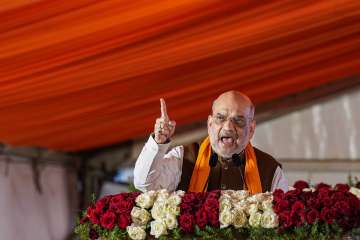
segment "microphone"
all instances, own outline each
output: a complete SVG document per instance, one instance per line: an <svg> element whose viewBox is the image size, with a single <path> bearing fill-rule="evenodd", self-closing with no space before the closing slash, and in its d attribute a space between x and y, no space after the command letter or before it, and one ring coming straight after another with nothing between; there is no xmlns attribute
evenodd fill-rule
<svg viewBox="0 0 360 240"><path fill-rule="evenodd" d="M244 155L242 151L240 154L233 154L232 156L232 160L234 164L236 167L240 167L246 164L245 163L245 162L243 158L244 158L243 155Z"/></svg>
<svg viewBox="0 0 360 240"><path fill-rule="evenodd" d="M218 159L218 156L213 150L212 153L210 157L209 163L210 167L215 167L217 163Z"/></svg>

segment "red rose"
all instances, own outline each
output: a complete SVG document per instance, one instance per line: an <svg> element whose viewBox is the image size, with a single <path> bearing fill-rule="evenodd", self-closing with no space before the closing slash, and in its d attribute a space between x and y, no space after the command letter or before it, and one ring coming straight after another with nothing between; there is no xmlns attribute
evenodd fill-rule
<svg viewBox="0 0 360 240"><path fill-rule="evenodd" d="M101 226L106 229L112 229L114 227L115 223L116 216L113 212L109 211L105 212L101 217Z"/></svg>
<svg viewBox="0 0 360 240"><path fill-rule="evenodd" d="M104 198L99 200L95 203L96 209L96 211L100 214L104 212L105 212L107 203L108 203L108 199Z"/></svg>
<svg viewBox="0 0 360 240"><path fill-rule="evenodd" d="M310 198L306 203L307 206L310 207L314 208L319 209L322 207L321 199L314 197L312 198Z"/></svg>
<svg viewBox="0 0 360 240"><path fill-rule="evenodd" d="M321 210L320 215L320 219L329 224L332 224L335 218L335 212L330 209L330 208L325 207Z"/></svg>
<svg viewBox="0 0 360 240"><path fill-rule="evenodd" d="M330 189L325 187L320 188L319 190L317 190L316 194L317 192L317 197L322 200L322 199L330 197L331 193L332 193Z"/></svg>
<svg viewBox="0 0 360 240"><path fill-rule="evenodd" d="M332 205L332 201L329 197L325 197L321 200L322 202L324 207L330 207Z"/></svg>
<svg viewBox="0 0 360 240"><path fill-rule="evenodd" d="M340 220L339 218L338 223L340 226L345 232L351 229L352 227L351 222L348 220L344 218L341 219Z"/></svg>
<svg viewBox="0 0 360 240"><path fill-rule="evenodd" d="M304 211L305 206L304 205L301 201L296 201L292 206L292 211L297 212Z"/></svg>
<svg viewBox="0 0 360 240"><path fill-rule="evenodd" d="M305 181L299 180L300 181L296 181L293 186L293 187L297 189L302 190L305 188L309 188L309 184Z"/></svg>
<svg viewBox="0 0 360 240"><path fill-rule="evenodd" d="M130 193L126 193L128 194L126 199L132 202L134 202L136 199L141 193L139 192L132 192Z"/></svg>
<svg viewBox="0 0 360 240"><path fill-rule="evenodd" d="M319 190L323 188L328 189L332 188L331 187L330 185L324 183L320 183L316 185L316 189Z"/></svg>
<svg viewBox="0 0 360 240"><path fill-rule="evenodd" d="M349 206L348 202L344 201L340 201L336 202L334 207L335 207L340 214L347 216L349 216L351 212L350 206Z"/></svg>
<svg viewBox="0 0 360 240"><path fill-rule="evenodd" d="M122 200L118 206L118 212L122 214L129 213L130 213L134 205L133 201L127 200L123 200L123 202Z"/></svg>
<svg viewBox="0 0 360 240"><path fill-rule="evenodd" d="M360 189L360 181L356 183L355 187Z"/></svg>
<svg viewBox="0 0 360 240"><path fill-rule="evenodd" d="M205 229L203 228L207 225L208 221L207 215L205 210L199 210L196 214L196 222L200 229Z"/></svg>
<svg viewBox="0 0 360 240"><path fill-rule="evenodd" d="M119 228L124 229L126 229L127 226L131 225L132 222L130 214L121 214L119 215L118 224Z"/></svg>
<svg viewBox="0 0 360 240"><path fill-rule="evenodd" d="M115 200L113 199L117 199L121 200L125 199L125 195L124 194L126 193L120 193L118 194L112 195L111 201Z"/></svg>
<svg viewBox="0 0 360 240"><path fill-rule="evenodd" d="M215 210L217 211L213 211L207 212L208 218L208 220L211 226L214 227L218 227L220 226L219 219L219 210Z"/></svg>
<svg viewBox="0 0 360 240"><path fill-rule="evenodd" d="M87 210L87 216L93 224L98 224L100 223L99 216L96 210L96 206L95 205L91 205Z"/></svg>
<svg viewBox="0 0 360 240"><path fill-rule="evenodd" d="M187 203L193 202L196 198L195 195L196 194L191 192L189 193L185 193L185 194L182 198L182 202Z"/></svg>
<svg viewBox="0 0 360 240"><path fill-rule="evenodd" d="M319 216L319 212L314 208L311 208L308 212L306 216L306 221L307 219L308 224L313 224L317 219L318 221Z"/></svg>
<svg viewBox="0 0 360 240"><path fill-rule="evenodd" d="M208 192L207 199L211 198L218 199L219 199L220 195L221 195L221 191L219 190L214 190L210 192Z"/></svg>
<svg viewBox="0 0 360 240"><path fill-rule="evenodd" d="M89 220L88 216L85 216L80 219L80 224L83 224L89 221Z"/></svg>
<svg viewBox="0 0 360 240"><path fill-rule="evenodd" d="M302 192L300 196L300 198L303 202L304 204L308 202L307 201L314 197L314 196L313 192L309 192L311 191L307 192Z"/></svg>
<svg viewBox="0 0 360 240"><path fill-rule="evenodd" d="M123 195L119 194L114 196L113 196L110 201L110 205L109 207L110 209L113 208L117 209L119 205L123 200L124 202L124 198Z"/></svg>
<svg viewBox="0 0 360 240"><path fill-rule="evenodd" d="M214 211L218 211L219 207L219 201L217 199L211 198L209 200L209 198L205 201L204 205L204 209L208 212Z"/></svg>
<svg viewBox="0 0 360 240"><path fill-rule="evenodd" d="M276 189L273 193L273 198L276 199L274 198L283 199L284 195L284 191L281 189Z"/></svg>
<svg viewBox="0 0 360 240"><path fill-rule="evenodd" d="M196 193L195 197L198 202L203 202L205 200L207 193L206 192L202 193L204 192L200 192Z"/></svg>
<svg viewBox="0 0 360 240"><path fill-rule="evenodd" d="M342 192L345 192L350 190L350 186L347 184L339 184L341 183L335 185L335 189Z"/></svg>
<svg viewBox="0 0 360 240"><path fill-rule="evenodd" d="M286 192L284 197L285 199L293 202L297 200L299 195L301 194L301 191L298 189L294 189L296 190L291 190L287 192Z"/></svg>
<svg viewBox="0 0 360 240"><path fill-rule="evenodd" d="M181 202L180 205L180 212L181 214L186 213L192 213L193 211L193 209L190 204L185 202Z"/></svg>
<svg viewBox="0 0 360 240"><path fill-rule="evenodd" d="M195 220L193 215L186 213L181 215L180 215L179 219L179 223L181 230L182 230L186 233L190 233L193 232Z"/></svg>
<svg viewBox="0 0 360 240"><path fill-rule="evenodd" d="M345 197L344 192L342 192L338 191L331 195L331 199L335 201L340 201L345 200Z"/></svg>
<svg viewBox="0 0 360 240"><path fill-rule="evenodd" d="M304 210L294 211L292 210L290 213L291 223L297 227L301 226L304 221L305 223L306 214Z"/></svg>
<svg viewBox="0 0 360 240"><path fill-rule="evenodd" d="M285 195L283 191L284 190L278 189L276 189L273 193L273 200L274 204L278 204L277 203L282 201L284 199L284 195Z"/></svg>
<svg viewBox="0 0 360 240"><path fill-rule="evenodd" d="M280 202L275 203L275 205L273 205L273 210L278 214L282 212L290 209L290 205L289 201L285 200L281 200Z"/></svg>
<svg viewBox="0 0 360 240"><path fill-rule="evenodd" d="M96 230L91 228L89 232L89 237L91 240L95 240L99 238L99 235Z"/></svg>
<svg viewBox="0 0 360 240"><path fill-rule="evenodd" d="M292 223L290 217L290 211L284 211L282 212L278 215L279 219L279 225L284 228L288 228L291 227Z"/></svg>

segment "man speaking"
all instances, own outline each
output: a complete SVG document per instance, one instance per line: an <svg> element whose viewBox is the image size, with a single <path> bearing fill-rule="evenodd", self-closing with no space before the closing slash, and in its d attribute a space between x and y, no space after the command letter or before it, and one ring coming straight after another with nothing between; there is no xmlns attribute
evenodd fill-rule
<svg viewBox="0 0 360 240"><path fill-rule="evenodd" d="M255 108L250 99L241 92L229 91L222 94L212 103L212 114L208 116L207 124L208 134L199 147L197 143L186 146L177 146L168 151L175 128L175 121L170 120L167 111L165 101L160 98L161 108L161 117L157 119L154 128L154 132L149 138L137 160L134 171L134 184L137 189L144 191L163 189L170 191L180 189L185 191L200 192L220 189L247 190L252 193L272 191L278 188L287 191L288 183L283 173L281 166L274 158L251 145L250 141L254 133L256 125L254 117Z"/></svg>

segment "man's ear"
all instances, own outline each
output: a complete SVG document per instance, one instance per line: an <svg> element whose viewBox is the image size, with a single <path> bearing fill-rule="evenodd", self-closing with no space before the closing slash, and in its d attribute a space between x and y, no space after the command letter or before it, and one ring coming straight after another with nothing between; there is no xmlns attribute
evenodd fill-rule
<svg viewBox="0 0 360 240"><path fill-rule="evenodd" d="M209 115L207 121L207 127L209 128L210 127L212 123L212 119L211 115Z"/></svg>
<svg viewBox="0 0 360 240"><path fill-rule="evenodd" d="M250 138L248 139L252 139L253 136L255 131L256 125L256 121L257 120L253 119L250 124Z"/></svg>

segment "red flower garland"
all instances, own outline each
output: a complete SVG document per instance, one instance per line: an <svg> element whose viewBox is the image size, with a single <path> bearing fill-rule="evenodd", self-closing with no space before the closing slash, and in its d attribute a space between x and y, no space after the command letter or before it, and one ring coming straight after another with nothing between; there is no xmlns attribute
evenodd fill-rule
<svg viewBox="0 0 360 240"><path fill-rule="evenodd" d="M318 184L314 190L302 191L310 186L305 181L299 181L294 184L295 189L285 193L281 190L277 190L273 193L274 201L273 207L274 211L279 217L279 226L284 229L287 229L293 227L298 227L305 223L312 224L316 221L323 222L330 224L337 222L345 231L360 226L360 220L358 216L360 215L360 201L356 196L349 192L350 187L346 184L337 184L333 190L331 186L323 183Z"/></svg>
<svg viewBox="0 0 360 240"><path fill-rule="evenodd" d="M195 223L200 229L204 229L206 225L214 227L220 227L219 218L219 204L220 190L210 192L202 193L188 192L182 197L182 201L180 205L180 212L179 221L180 229L186 233L191 233L194 231Z"/></svg>
<svg viewBox="0 0 360 240"><path fill-rule="evenodd" d="M119 228L124 229L132 223L131 216L131 211L135 204L135 199L140 193L137 192L133 193L119 193L121 194L107 196L99 200L94 204L88 207L86 217L81 220L82 222L89 221L94 224L99 225L104 228L111 230L117 225ZM91 234L93 236L97 236L93 230Z"/></svg>

